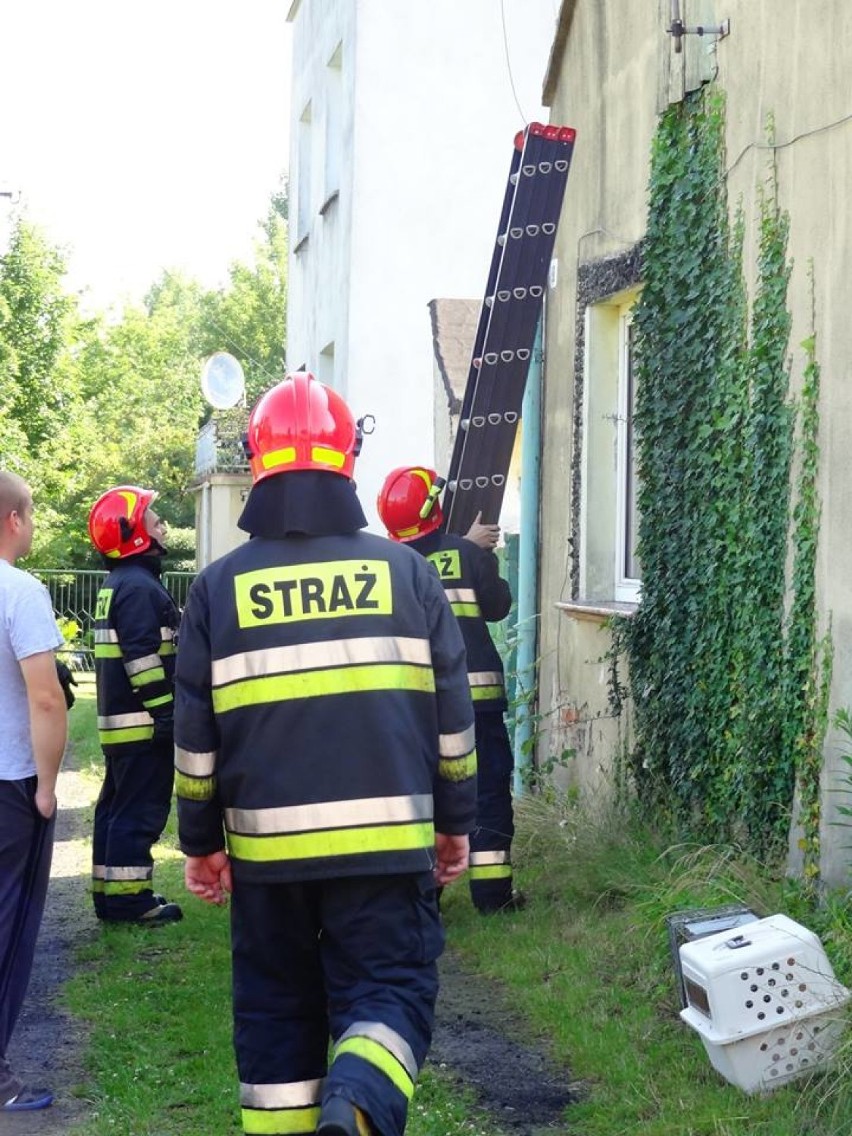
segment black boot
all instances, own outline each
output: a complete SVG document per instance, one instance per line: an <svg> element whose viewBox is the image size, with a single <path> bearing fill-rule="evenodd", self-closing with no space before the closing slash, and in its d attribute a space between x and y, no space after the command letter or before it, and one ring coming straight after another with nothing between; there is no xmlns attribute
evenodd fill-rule
<svg viewBox="0 0 852 1136"><path fill-rule="evenodd" d="M347 1100L339 1096L332 1096L322 1108L316 1132L317 1136L374 1136L373 1130L364 1112Z"/></svg>

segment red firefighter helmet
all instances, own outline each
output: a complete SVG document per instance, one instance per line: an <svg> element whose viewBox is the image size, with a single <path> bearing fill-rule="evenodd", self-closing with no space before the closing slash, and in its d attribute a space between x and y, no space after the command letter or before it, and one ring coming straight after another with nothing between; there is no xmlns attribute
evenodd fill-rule
<svg viewBox="0 0 852 1136"><path fill-rule="evenodd" d="M422 466L407 466L394 469L385 479L377 501L378 513L392 540L404 542L411 541L434 531L442 524L443 514L438 497L445 484L444 479L438 477L433 469Z"/></svg>
<svg viewBox="0 0 852 1136"><path fill-rule="evenodd" d="M96 549L109 559L120 559L146 551L152 545L153 539L146 529L144 519L145 513L158 495L155 491L135 486L121 485L110 489L100 496L90 510L88 525L90 537Z"/></svg>
<svg viewBox="0 0 852 1136"><path fill-rule="evenodd" d="M250 414L245 446L255 484L274 474L302 470L321 470L352 478L354 461L360 447L360 431L348 407L340 395L307 372L296 372L287 376L260 398Z"/></svg>

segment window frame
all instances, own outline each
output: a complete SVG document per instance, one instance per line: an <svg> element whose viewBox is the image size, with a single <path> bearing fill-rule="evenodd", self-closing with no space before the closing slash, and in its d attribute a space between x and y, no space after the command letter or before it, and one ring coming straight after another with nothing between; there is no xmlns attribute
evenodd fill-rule
<svg viewBox="0 0 852 1136"><path fill-rule="evenodd" d="M614 587L616 602L639 603L641 589L641 572L636 555L636 542L638 538L638 473L636 463L635 430L633 420L635 410L636 378L632 350L632 334L633 310L638 297L634 296L619 308L618 383L618 402L616 426L616 513ZM631 574L630 568L639 570Z"/></svg>

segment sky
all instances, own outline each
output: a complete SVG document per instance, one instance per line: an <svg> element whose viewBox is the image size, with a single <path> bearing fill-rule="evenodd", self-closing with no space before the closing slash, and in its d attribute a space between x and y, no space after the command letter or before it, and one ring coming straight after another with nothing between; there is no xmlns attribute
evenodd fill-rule
<svg viewBox="0 0 852 1136"><path fill-rule="evenodd" d="M184 271L211 288L227 282L227 268L234 259L250 260L258 223L287 168L290 71L290 28L286 21L289 0L35 0L0 0L0 190L15 195L0 197L0 252L5 246L16 209L44 229L51 243L65 248L69 263L68 288L82 293L84 307L102 309L140 298L164 269Z"/></svg>

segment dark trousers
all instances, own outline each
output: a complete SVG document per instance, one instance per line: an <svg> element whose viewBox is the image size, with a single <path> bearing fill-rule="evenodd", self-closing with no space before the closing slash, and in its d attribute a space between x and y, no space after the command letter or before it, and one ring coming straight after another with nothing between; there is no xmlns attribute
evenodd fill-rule
<svg viewBox="0 0 852 1136"><path fill-rule="evenodd" d="M6 1058L7 1048L21 1010L30 978L35 946L44 909L50 873L56 816L46 822L35 808L36 777L15 781L0 781L0 1102L20 1091L20 1084L11 1073Z"/></svg>
<svg viewBox="0 0 852 1136"><path fill-rule="evenodd" d="M512 794L512 779L514 757L501 711L475 711L475 727L477 758L477 822L470 838L471 859L469 877L471 899L479 910L492 910L500 907L511 898L513 884L510 852L514 829Z"/></svg>
<svg viewBox="0 0 852 1136"><path fill-rule="evenodd" d="M132 746L133 752L126 755L105 757L105 777L95 809L93 839L93 897L96 914L102 919L124 921L136 919L154 906L152 847L159 839L168 820L174 779L173 747L166 744L152 744L145 747Z"/></svg>
<svg viewBox="0 0 852 1136"><path fill-rule="evenodd" d="M366 1112L379 1136L402 1136L410 1095L431 1040L438 983L436 962L444 946L432 873L415 876L377 876L271 885L236 883L231 904L233 975L234 1038L245 1130L270 1134L314 1132L321 1100L340 1095ZM329 1035L336 1047L328 1067Z"/></svg>

